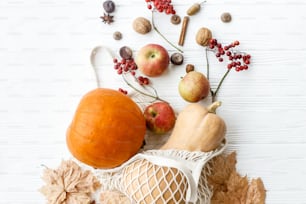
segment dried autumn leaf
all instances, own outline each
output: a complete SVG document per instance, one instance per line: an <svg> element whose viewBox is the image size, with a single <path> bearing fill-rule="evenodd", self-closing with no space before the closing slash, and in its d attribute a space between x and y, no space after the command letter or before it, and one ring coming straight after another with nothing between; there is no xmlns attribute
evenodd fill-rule
<svg viewBox="0 0 306 204"><path fill-rule="evenodd" d="M210 163L211 167L211 171L212 173L207 177L208 182L211 186L213 191L227 191L227 187L226 182L230 177L231 173L236 170L236 154L237 153L233 152L232 153L226 156L227 155L221 155L214 158Z"/></svg>
<svg viewBox="0 0 306 204"><path fill-rule="evenodd" d="M131 204L131 202L127 196L126 196L122 193L118 191L105 191L100 194L100 200L101 204Z"/></svg>
<svg viewBox="0 0 306 204"><path fill-rule="evenodd" d="M264 204L266 195L265 189L263 183L261 179L254 179L249 183L247 176L242 177L236 170L236 153L232 152L231 154L227 155L221 155L213 159L210 163L210 170L211 174L207 178L208 182L212 189L213 193L211 200L211 204Z"/></svg>
<svg viewBox="0 0 306 204"><path fill-rule="evenodd" d="M259 178L255 179L252 179L247 193L247 197L246 204L264 204L265 202L266 195L266 191L264 187L264 185L261 179Z"/></svg>
<svg viewBox="0 0 306 204"><path fill-rule="evenodd" d="M47 197L48 203L53 204L90 204L92 200L91 201L91 196L100 186L100 184L96 177L88 170L83 170L76 162L70 160L66 161L62 161L61 165L55 170L48 168L45 169L42 178L46 184L39 191Z"/></svg>

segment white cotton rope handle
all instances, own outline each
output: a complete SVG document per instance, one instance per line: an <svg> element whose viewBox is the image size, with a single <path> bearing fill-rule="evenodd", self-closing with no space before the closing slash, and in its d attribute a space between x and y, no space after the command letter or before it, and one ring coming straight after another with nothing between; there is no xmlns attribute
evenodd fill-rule
<svg viewBox="0 0 306 204"><path fill-rule="evenodd" d="M96 79L97 87L100 88L101 86L101 80L99 78L97 67L97 65L95 63L96 58L98 53L102 51L103 52L107 53L111 58L115 58L115 55L110 48L107 47L102 45L101 45L94 47L92 51L91 50L90 59L91 65L94 71L94 74Z"/></svg>

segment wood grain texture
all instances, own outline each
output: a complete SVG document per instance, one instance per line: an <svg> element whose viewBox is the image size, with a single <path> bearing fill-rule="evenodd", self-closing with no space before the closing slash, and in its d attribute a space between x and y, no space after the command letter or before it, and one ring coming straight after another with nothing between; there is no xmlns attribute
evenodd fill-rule
<svg viewBox="0 0 306 204"><path fill-rule="evenodd" d="M96 45L106 45L116 53L123 44L131 47L135 53L147 43L157 43L166 47L171 54L176 51L154 32L144 35L140 35L134 32L131 26L133 19L140 16L150 19L151 15L143 0L116 0L115 24L104 25L99 18L103 13L101 1L71 0L56 1L52 0L0 0L0 7L0 153L0 203L11 204L15 203L30 204L44 204L44 198L37 190L42 184L40 177L45 165L52 167L59 165L60 161L71 157L65 145L65 132L80 98L85 93L96 86L92 68L89 59L90 53ZM205 3L199 14L190 18L184 46L185 64L192 63L197 69L206 73L205 49L197 45L194 39L198 29L203 26L211 29L214 36L224 43L229 43L236 39L241 41L240 49L251 53L253 66L246 72L237 73L231 72L217 98L224 103L217 113L224 118L228 126L228 151L238 151L238 171L251 177L262 177L267 189L267 204L306 204L306 196L306 65L305 61L306 51L306 2L284 0L254 1L232 0L216 0ZM187 104L179 96L177 89L178 81L185 71L183 65L176 67L170 66L168 72L161 77L152 80L161 97L167 98L178 112ZM172 42L177 43L181 27L170 24L170 17L162 14L156 14L155 21L161 32ZM99 74L105 85L112 88L126 87L121 78L112 71L112 63L109 61L99 68ZM209 57L211 69L211 83L214 88L225 70L225 64L220 64L210 52ZM188 7L197 1L187 1L173 0L178 14L183 17ZM220 21L220 16L224 11L231 12L233 19L231 23L225 24ZM123 32L123 40L114 42L111 34L117 30ZM155 139L150 142L157 143L164 141ZM209 104L210 98L200 103Z"/></svg>

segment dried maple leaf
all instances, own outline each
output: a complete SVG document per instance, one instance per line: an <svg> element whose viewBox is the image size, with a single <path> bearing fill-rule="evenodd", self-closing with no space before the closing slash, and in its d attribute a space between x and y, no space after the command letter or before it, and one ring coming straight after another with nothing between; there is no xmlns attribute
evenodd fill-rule
<svg viewBox="0 0 306 204"><path fill-rule="evenodd" d="M127 196L126 196L122 193L118 191L105 191L100 194L100 200L101 204L131 204L131 202Z"/></svg>
<svg viewBox="0 0 306 204"><path fill-rule="evenodd" d="M264 185L261 179L259 178L255 179L252 179L247 193L246 204L264 204L265 202L266 191L264 187Z"/></svg>
<svg viewBox="0 0 306 204"><path fill-rule="evenodd" d="M211 204L264 204L265 202L266 192L263 183L261 179L254 179L249 183L247 176L242 177L236 170L236 154L237 153L233 152L228 155L221 155L213 159L210 163L210 170L211 174L207 178L208 182L212 189L213 193L211 200Z"/></svg>
<svg viewBox="0 0 306 204"><path fill-rule="evenodd" d="M53 204L90 204L92 200L91 201L91 196L100 186L100 184L96 177L88 170L83 170L76 162L69 160L67 161L62 161L61 165L55 170L48 168L45 169L42 178L45 181L46 185L41 188L40 192L46 196L48 203Z"/></svg>

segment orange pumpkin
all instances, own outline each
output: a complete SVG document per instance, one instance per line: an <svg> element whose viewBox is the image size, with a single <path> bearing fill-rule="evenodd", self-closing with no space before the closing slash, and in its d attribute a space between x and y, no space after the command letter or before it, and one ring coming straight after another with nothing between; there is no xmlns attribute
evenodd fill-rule
<svg viewBox="0 0 306 204"><path fill-rule="evenodd" d="M67 131L66 140L68 148L75 158L84 163L96 168L112 168L120 165L136 154L141 147L143 142L146 130L145 121L142 111L132 99L118 91L110 89L98 88L91 91L82 98L78 106L71 124Z"/></svg>

